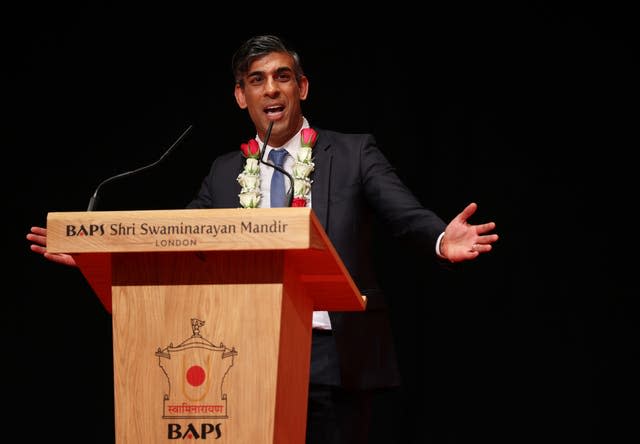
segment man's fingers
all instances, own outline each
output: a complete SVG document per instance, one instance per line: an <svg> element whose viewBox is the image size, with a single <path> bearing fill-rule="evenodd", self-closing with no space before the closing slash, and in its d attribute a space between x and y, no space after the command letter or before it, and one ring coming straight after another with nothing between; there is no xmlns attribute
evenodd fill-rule
<svg viewBox="0 0 640 444"><path fill-rule="evenodd" d="M31 232L37 235L44 236L46 236L47 232L46 228L35 226L33 227L31 227Z"/></svg>
<svg viewBox="0 0 640 444"><path fill-rule="evenodd" d="M491 231L495 229L496 225L494 222L489 222L482 224L476 225L476 232L479 234L483 234Z"/></svg>
<svg viewBox="0 0 640 444"><path fill-rule="evenodd" d="M30 249L34 252L39 254L43 254L46 253L46 248L40 245L32 244L30 247Z"/></svg>
<svg viewBox="0 0 640 444"><path fill-rule="evenodd" d="M35 243L39 245L45 246L46 244L46 236L34 234L31 233L27 235L27 239L30 241Z"/></svg>
<svg viewBox="0 0 640 444"><path fill-rule="evenodd" d="M499 238L497 234L488 234L490 235L486 235L480 236L478 237L476 242L479 244L485 245L490 244L496 242Z"/></svg>
<svg viewBox="0 0 640 444"><path fill-rule="evenodd" d="M477 209L477 204L472 202L464 208L462 212L458 215L459 219L464 222L474 214Z"/></svg>

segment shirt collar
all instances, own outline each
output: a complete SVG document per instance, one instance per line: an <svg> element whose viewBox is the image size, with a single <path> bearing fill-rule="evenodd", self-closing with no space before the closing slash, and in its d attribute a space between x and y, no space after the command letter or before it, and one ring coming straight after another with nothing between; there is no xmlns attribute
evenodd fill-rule
<svg viewBox="0 0 640 444"><path fill-rule="evenodd" d="M306 118L303 116L303 123L301 129L290 139L282 146L275 149L284 149L294 158L296 158L298 151L300 147L300 136L302 129L308 128L310 126ZM268 155L271 149L274 149L274 148L269 145L265 149L264 158L268 158ZM263 142L257 134L256 139L261 147Z"/></svg>

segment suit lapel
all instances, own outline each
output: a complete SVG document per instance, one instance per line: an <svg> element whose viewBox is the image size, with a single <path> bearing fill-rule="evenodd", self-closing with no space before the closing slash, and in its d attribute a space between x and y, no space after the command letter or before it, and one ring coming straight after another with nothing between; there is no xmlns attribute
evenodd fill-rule
<svg viewBox="0 0 640 444"><path fill-rule="evenodd" d="M324 229L327 229L328 212L329 190L332 161L332 152L329 141L325 136L323 139L323 132L319 129L318 136L314 150L314 170L311 176L312 181L311 196L313 210Z"/></svg>
<svg viewBox="0 0 640 444"><path fill-rule="evenodd" d="M222 175L223 179L220 181L215 181L215 183L226 183L230 184L219 188L221 190L215 189L214 192L217 207L222 208L233 208L240 207L239 199L239 195L241 191L241 187L237 180L237 176L244 170L245 159L238 149L238 154L219 168L220 172L216 174Z"/></svg>

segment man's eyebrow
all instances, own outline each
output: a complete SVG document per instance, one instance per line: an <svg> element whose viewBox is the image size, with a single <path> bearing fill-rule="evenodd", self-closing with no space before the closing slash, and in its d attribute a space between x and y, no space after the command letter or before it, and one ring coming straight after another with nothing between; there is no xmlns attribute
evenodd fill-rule
<svg viewBox="0 0 640 444"><path fill-rule="evenodd" d="M292 68L288 66L284 66L276 69L275 72L276 74L280 74L284 72L293 72ZM258 70L247 73L247 77L249 77L259 75L265 75L265 71Z"/></svg>

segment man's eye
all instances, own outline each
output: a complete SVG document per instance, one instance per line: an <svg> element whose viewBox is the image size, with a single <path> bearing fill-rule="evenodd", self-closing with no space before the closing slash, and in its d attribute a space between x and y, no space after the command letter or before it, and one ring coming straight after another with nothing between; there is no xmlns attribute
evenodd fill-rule
<svg viewBox="0 0 640 444"><path fill-rule="evenodd" d="M252 85L258 85L264 81L262 80L264 80L262 76L253 76L249 78L249 83Z"/></svg>
<svg viewBox="0 0 640 444"><path fill-rule="evenodd" d="M286 82L290 80L291 78L291 77L290 73L281 73L276 76L277 81Z"/></svg>

